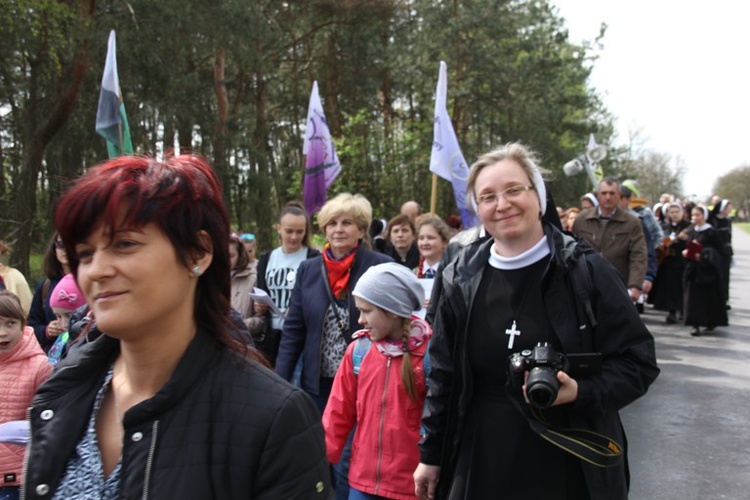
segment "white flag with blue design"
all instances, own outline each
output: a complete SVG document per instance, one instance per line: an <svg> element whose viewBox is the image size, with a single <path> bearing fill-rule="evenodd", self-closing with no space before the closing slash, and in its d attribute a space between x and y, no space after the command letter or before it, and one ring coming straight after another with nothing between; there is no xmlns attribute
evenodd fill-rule
<svg viewBox="0 0 750 500"><path fill-rule="evenodd" d="M430 163L430 171L451 182L456 202L464 228L475 227L478 223L478 219L467 203L466 190L469 168L463 156L451 121L447 111L447 64L441 60L440 65L438 82L436 92L434 128L434 138Z"/></svg>

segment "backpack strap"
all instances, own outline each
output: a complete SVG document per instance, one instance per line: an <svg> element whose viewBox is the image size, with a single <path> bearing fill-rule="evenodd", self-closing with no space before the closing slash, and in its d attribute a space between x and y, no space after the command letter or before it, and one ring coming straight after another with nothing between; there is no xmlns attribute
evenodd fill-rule
<svg viewBox="0 0 750 500"><path fill-rule="evenodd" d="M368 352L373 342L366 335L362 335L356 339L354 349L352 354L353 370L355 376L359 374L361 364L363 359ZM428 344L428 350L423 357L423 367L426 381L431 368L429 356L429 341Z"/></svg>
<svg viewBox="0 0 750 500"><path fill-rule="evenodd" d="M590 250L585 243L577 241L568 264L568 270L566 274L569 278L575 302L576 315L579 323L579 331L583 352L593 352L593 330L597 328L598 323L593 310L591 298L594 292L594 288L586 255ZM587 333L587 329L592 330Z"/></svg>
<svg viewBox="0 0 750 500"><path fill-rule="evenodd" d="M593 284L585 253L580 253L577 258L574 266L572 267L570 276L575 288L576 296L580 299L585 311L585 314L592 328L596 327L598 323L594 314L591 302L591 294L593 290Z"/></svg>
<svg viewBox="0 0 750 500"><path fill-rule="evenodd" d="M365 334L357 338L352 355L353 369L353 373L357 376L359 373L361 364L364 357L369 351L372 343L370 339Z"/></svg>

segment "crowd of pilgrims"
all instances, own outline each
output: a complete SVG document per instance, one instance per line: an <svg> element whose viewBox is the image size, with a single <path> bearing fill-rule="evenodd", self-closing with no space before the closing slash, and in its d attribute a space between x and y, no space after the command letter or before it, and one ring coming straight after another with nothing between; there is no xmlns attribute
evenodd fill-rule
<svg viewBox="0 0 750 500"><path fill-rule="evenodd" d="M275 228L278 235L278 246L256 257L256 235L240 231L230 233L228 250L231 273L231 309L234 339L259 349L269 367L278 371L293 370L295 383L310 390L310 385L301 378L304 347L285 348L277 368L277 359L285 323L292 325L286 335L309 335L303 316L306 308L318 313L340 313L346 326L329 324L321 329L326 338L318 347L315 358L326 351L325 362L313 368L321 373L323 391L317 396L312 394L322 415L351 332L361 329L360 310L353 299L354 287L365 271L377 264L391 263L406 270L413 279L412 284L402 277L388 292L394 294L398 286L417 288L410 297L419 297L418 303L407 307L409 321L419 333L420 357L425 355L431 328L411 312L424 311L429 302L429 290L439 268L443 252L460 224L457 217L448 218L448 224L439 217L411 212L417 203L404 203L404 212L388 220L372 219L369 201L360 195L343 194L330 201L322 210L326 243L320 250L311 245L311 221L301 203L289 202L280 211ZM44 277L32 292L25 277L15 268L0 264L0 318L10 324L10 317L20 333L12 343L0 337L0 370L7 375L14 363L16 372L23 367L23 393L19 400L1 405L0 424L25 420L27 408L35 391L51 373L54 366L101 335L91 309L71 273L64 244L56 232L48 242L43 259ZM0 493L14 499L22 480L22 443L0 442L0 465L2 472L14 471L0 487ZM317 292L298 285L311 273L319 278ZM315 257L324 265L324 272L316 267L307 273L299 268L304 262L311 263ZM410 478L416 463L416 448L405 456L413 462L402 476ZM13 248L0 241L0 251L5 257ZM331 304L320 285L333 291ZM423 374L420 395L423 401L425 382ZM342 472L346 484L348 462ZM403 344L399 332L397 346ZM283 376L291 379L291 372Z"/></svg>
<svg viewBox="0 0 750 500"><path fill-rule="evenodd" d="M426 391L427 365L426 356L436 304L431 304L435 279L466 241L492 238L479 227L460 232L460 218L423 214L415 201L404 203L401 212L388 220L372 218L372 209L365 197L344 193L327 202L316 218L325 238L325 246L315 249L311 243L312 221L300 203L284 204L275 223L279 245L257 256L256 236L240 231L230 233L229 244L233 337L260 350L267 366L311 395L322 417L329 460L332 464L331 481L337 498L414 498L414 471L421 459L416 444ZM693 335L727 324L729 273L731 262L731 203L716 199L710 207L682 202L667 194L652 208L665 237L654 248L658 269L647 302L666 314L666 322L691 325ZM26 363L24 399L12 408L0 403L0 423L23 420L34 390L49 376L54 366L102 334L72 274L63 242L56 232L47 246L43 262L44 277L32 292L23 276L15 269L0 263L0 287L13 293L25 317L19 318ZM387 417L410 420L406 443L392 445L390 459L354 455L351 447L373 451L382 444L376 442L377 425L357 414L361 402L351 400L346 384L356 384L359 366L349 366L358 333L365 328L372 334L378 327L387 332L385 344L374 343L390 359L398 360L401 375L395 406L405 405ZM0 489L17 487L23 481L17 445L0 443L0 466L15 473ZM569 497L594 498L592 491L582 493L579 469L573 483L558 479ZM559 228L568 231L580 209L574 206L560 214ZM14 298L9 309L0 299L0 321L17 309ZM0 341L0 372L10 358ZM582 197L582 208L596 204L595 194ZM12 248L0 241L0 253L7 254ZM433 492L422 491L419 498L432 498ZM569 468L571 462L564 457L560 463ZM393 269L394 262L409 274ZM450 498L462 498L453 491Z"/></svg>
<svg viewBox="0 0 750 500"><path fill-rule="evenodd" d="M647 211L658 223L660 230L648 245L649 273L654 285L643 302L651 304L655 310L667 312L665 321L670 324L683 324L691 327L690 334L694 336L712 332L714 328L728 325L727 310L731 309L729 298L730 271L732 264L732 216L734 211L730 200L714 196L705 204L687 200L681 200L668 193L664 193L653 207L643 207L643 198L633 198L630 203L631 208L638 206L641 210L632 212L642 219ZM598 204L595 193L588 193L581 198L581 207L571 207L566 210L558 210L562 225L567 231L572 231L574 221L581 209L595 208ZM644 231L647 238L651 237L645 224ZM638 310L643 313L642 302Z"/></svg>
<svg viewBox="0 0 750 500"><path fill-rule="evenodd" d="M708 332L727 323L730 271L732 260L732 203L715 196L706 205L679 199L665 192L651 210L661 229L662 239L654 243L649 256L657 265L652 288L646 300L656 310L667 312L666 322L672 324L683 323L693 328L691 333L699 336L701 326ZM230 237L231 287L232 306L237 320L245 325L241 329L274 367L280 341L285 312L290 301L299 264L308 258L321 255L320 251L311 245L311 222L301 203L289 202L279 213L275 229L279 237L279 246L256 257L256 239L253 233L233 232ZM452 215L445 221L437 215L420 213L420 207L414 201L403 204L403 212L389 219L373 219L367 229L371 249L412 270L419 279L433 279L438 272L444 251L461 228L460 219ZM68 330L50 305L55 287L70 272L62 243L55 233L47 246L43 259L44 277L32 291L23 275L16 269L0 263L0 289L7 289L17 296L28 315L28 322L43 350L48 352L57 339L60 349L65 344L57 338ZM581 207L557 208L562 228L570 232L577 214L583 209L594 207L597 203L595 193L588 193L581 198ZM76 312L73 327L77 331L90 320L84 300L79 292L80 309ZM272 312L269 306L250 298L255 287L266 292L282 314ZM0 255L4 256L11 252L10 246L0 240ZM424 306L428 307L431 288L428 282Z"/></svg>

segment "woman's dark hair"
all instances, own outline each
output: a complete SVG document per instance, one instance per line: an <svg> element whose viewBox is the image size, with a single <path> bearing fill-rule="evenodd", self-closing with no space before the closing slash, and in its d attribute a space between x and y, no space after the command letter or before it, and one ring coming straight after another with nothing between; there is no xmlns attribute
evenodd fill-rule
<svg viewBox="0 0 750 500"><path fill-rule="evenodd" d="M387 239L390 243L391 239L391 232L394 227L407 224L410 227L411 231L416 239L417 232L414 220L409 215L403 214L399 214L394 217L388 221L387 226Z"/></svg>
<svg viewBox="0 0 750 500"><path fill-rule="evenodd" d="M208 234L213 252L212 262L198 279L194 310L194 317L199 329L204 330L224 345L240 350L244 349L230 337L230 268L228 251L230 233L228 212L224 204L218 178L206 160L197 155L178 155L160 161L151 157L137 156L124 156L108 160L88 170L59 200L54 217L55 226L65 246L72 273L77 276L79 261L75 248L82 242L102 223L112 236L121 227L135 228L154 223L163 231L174 247L178 259L188 270L195 258L211 250L204 242L201 233ZM249 358L261 359L256 350L247 350Z"/></svg>
<svg viewBox="0 0 750 500"><path fill-rule="evenodd" d="M305 225L306 227L304 236L302 240L302 246L310 248L310 235L312 230L311 221L309 216L301 203L296 201L290 201L283 206L278 218L278 223L281 223L281 219L286 215L289 214L297 216L303 216L305 219Z"/></svg>
<svg viewBox="0 0 750 500"><path fill-rule="evenodd" d="M230 239L230 245L234 246L238 254L237 262L235 266L231 271L244 270L248 266L249 262L249 256L248 252L240 238L233 233Z"/></svg>
<svg viewBox="0 0 750 500"><path fill-rule="evenodd" d="M46 277L51 280L60 280L65 274L65 272L62 265L58 259L56 253L56 242L59 234L55 232L49 242L43 258L43 270Z"/></svg>

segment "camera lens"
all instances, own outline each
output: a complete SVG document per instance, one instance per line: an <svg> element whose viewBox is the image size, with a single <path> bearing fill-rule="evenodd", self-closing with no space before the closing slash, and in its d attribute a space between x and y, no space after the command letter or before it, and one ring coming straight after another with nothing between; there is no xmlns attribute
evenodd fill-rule
<svg viewBox="0 0 750 500"><path fill-rule="evenodd" d="M559 388L559 383L557 379L555 370L547 367L535 367L530 370L528 378L526 382L526 393L529 400L535 407L542 409L547 408L553 404L557 397Z"/></svg>

